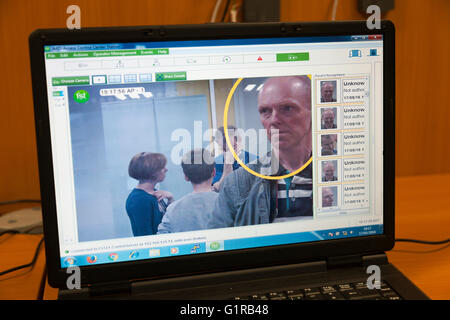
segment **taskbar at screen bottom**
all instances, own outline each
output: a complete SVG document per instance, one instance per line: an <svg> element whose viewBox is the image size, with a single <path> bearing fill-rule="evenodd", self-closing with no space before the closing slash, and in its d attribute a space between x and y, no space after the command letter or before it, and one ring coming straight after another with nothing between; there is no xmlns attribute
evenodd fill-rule
<svg viewBox="0 0 450 320"><path fill-rule="evenodd" d="M145 248L143 249L114 251L80 255L61 257L61 268L76 266L96 265L119 262L160 258L228 250L233 250L299 243L348 238L383 234L383 224L374 225L334 229L266 236L235 239L198 242L187 244Z"/></svg>

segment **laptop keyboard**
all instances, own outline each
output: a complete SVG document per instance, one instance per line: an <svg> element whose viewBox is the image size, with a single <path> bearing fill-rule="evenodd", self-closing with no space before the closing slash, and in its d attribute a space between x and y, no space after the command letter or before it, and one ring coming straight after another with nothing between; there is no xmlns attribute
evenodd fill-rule
<svg viewBox="0 0 450 320"><path fill-rule="evenodd" d="M241 296L233 297L234 300L401 300L401 297L385 282L380 282L380 289L368 289L368 288L365 282L359 282L355 283L351 283L328 286L315 287L290 290L269 292L247 296Z"/></svg>

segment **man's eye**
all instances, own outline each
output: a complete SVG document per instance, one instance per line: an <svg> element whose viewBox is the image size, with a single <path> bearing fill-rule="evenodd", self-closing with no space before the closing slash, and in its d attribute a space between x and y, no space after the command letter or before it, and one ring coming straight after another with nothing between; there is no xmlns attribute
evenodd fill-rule
<svg viewBox="0 0 450 320"><path fill-rule="evenodd" d="M263 108L261 109L260 110L261 115L262 114L266 114L270 112L269 108Z"/></svg>
<svg viewBox="0 0 450 320"><path fill-rule="evenodd" d="M293 109L292 106L284 106L283 109L285 112L288 112L292 110Z"/></svg>

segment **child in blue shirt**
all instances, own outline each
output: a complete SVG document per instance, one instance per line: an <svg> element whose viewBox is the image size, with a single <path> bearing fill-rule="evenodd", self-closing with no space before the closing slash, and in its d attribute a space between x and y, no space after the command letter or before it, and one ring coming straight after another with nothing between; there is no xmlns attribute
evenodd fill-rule
<svg viewBox="0 0 450 320"><path fill-rule="evenodd" d="M167 172L166 164L167 160L163 154L146 152L141 152L132 158L129 165L128 172L131 177L139 181L138 185L130 192L125 205L128 216L130 220L133 236L143 236L156 234L158 227L165 212L167 205L174 200L173 196L170 192L161 190L155 190L155 185L163 181Z"/></svg>

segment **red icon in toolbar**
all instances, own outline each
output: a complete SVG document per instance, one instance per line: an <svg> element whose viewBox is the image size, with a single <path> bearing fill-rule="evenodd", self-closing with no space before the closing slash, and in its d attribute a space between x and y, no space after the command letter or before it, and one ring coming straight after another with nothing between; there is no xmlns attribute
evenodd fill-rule
<svg viewBox="0 0 450 320"><path fill-rule="evenodd" d="M382 35L369 35L368 38L370 40L380 40L382 39Z"/></svg>

